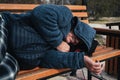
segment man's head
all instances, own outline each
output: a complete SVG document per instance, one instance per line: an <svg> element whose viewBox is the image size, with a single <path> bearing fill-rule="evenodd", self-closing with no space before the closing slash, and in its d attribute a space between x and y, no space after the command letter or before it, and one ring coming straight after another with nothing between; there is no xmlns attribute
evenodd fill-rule
<svg viewBox="0 0 120 80"><path fill-rule="evenodd" d="M66 37L65 40L67 43L72 43L70 44L77 45L80 41L80 40L71 30Z"/></svg>
<svg viewBox="0 0 120 80"><path fill-rule="evenodd" d="M86 51L90 51L89 50L92 44L92 42L95 36L96 31L91 27L87 24L84 23L79 20L78 19L77 17L73 17L71 24L71 26L72 26L70 31L66 37L66 41L67 43L71 43L75 45L79 44L81 48L82 45L83 49L84 47Z"/></svg>

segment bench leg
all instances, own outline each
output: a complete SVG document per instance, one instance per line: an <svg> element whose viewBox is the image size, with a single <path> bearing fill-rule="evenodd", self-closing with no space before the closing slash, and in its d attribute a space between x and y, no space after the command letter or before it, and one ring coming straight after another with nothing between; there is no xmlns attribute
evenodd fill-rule
<svg viewBox="0 0 120 80"><path fill-rule="evenodd" d="M73 69L70 75L71 76L76 76L76 73L77 69Z"/></svg>
<svg viewBox="0 0 120 80"><path fill-rule="evenodd" d="M118 62L117 60L118 65L117 63L118 67L117 65L117 71L118 75L117 76L117 80L120 80L120 57L118 57Z"/></svg>
<svg viewBox="0 0 120 80"><path fill-rule="evenodd" d="M88 70L88 77L87 75L88 79L88 80L92 80L91 72Z"/></svg>
<svg viewBox="0 0 120 80"><path fill-rule="evenodd" d="M92 74L88 69L88 80L92 80L92 76L100 80L107 80L101 76L103 75L101 75L99 76L95 74ZM120 80L119 78L118 80Z"/></svg>

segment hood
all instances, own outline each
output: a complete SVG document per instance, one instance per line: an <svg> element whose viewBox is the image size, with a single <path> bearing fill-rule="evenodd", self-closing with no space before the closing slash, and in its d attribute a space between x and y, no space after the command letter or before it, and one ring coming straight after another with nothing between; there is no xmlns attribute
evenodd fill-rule
<svg viewBox="0 0 120 80"><path fill-rule="evenodd" d="M66 36L67 35L71 28L71 21L73 17L71 10L69 8L65 6L60 6L59 4L58 9L60 9L56 11L58 11L58 16L59 14L58 18L58 22L59 28L65 29L63 30L64 32L63 33L65 38Z"/></svg>
<svg viewBox="0 0 120 80"><path fill-rule="evenodd" d="M59 14L58 19L59 17L58 22L59 26L63 27L69 24L71 24L71 21L73 17L71 10L67 7L65 6L61 6L59 5L57 6L59 10L57 10L58 12L58 16Z"/></svg>
<svg viewBox="0 0 120 80"><path fill-rule="evenodd" d="M64 39L65 37L68 33L70 31L71 25L71 21L73 17L71 10L67 7L66 6L51 4L43 4L37 7L33 10L31 15L32 15L31 19L34 23L33 23L36 27L36 22L38 21L35 22L36 18L38 20L43 20L40 22L45 23L43 22L48 22L48 27L50 25L51 27L51 25L55 26L59 28L63 34ZM42 16L44 17L41 17Z"/></svg>
<svg viewBox="0 0 120 80"><path fill-rule="evenodd" d="M77 16L75 19L76 19L76 26L74 26L74 32L77 37L84 42L84 46L85 45L87 49L86 49L88 52L92 44L92 42L95 36L96 32L92 27L87 24L84 23L78 20Z"/></svg>

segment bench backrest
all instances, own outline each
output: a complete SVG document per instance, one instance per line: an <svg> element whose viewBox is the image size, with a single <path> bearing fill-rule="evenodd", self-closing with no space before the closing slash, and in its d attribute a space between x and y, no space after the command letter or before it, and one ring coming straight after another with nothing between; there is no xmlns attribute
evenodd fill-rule
<svg viewBox="0 0 120 80"><path fill-rule="evenodd" d="M19 13L23 12L30 11L34 8L40 4L0 4L0 12L5 11L9 11L15 13ZM82 21L86 23L88 23L88 15L86 9L87 11L86 6L81 6L83 5L79 6L81 5L64 5L66 6L72 11L73 15L79 17L81 20Z"/></svg>

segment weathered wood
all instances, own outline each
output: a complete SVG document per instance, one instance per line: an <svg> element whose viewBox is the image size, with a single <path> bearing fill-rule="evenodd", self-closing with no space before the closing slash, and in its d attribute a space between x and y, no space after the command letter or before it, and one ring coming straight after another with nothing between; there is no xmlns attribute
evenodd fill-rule
<svg viewBox="0 0 120 80"><path fill-rule="evenodd" d="M26 71L28 70L21 72L19 72L19 76L17 76L16 80L33 80L40 79L46 77L48 77L54 75L59 74L63 72L67 72L72 70L68 69L54 69L40 68L36 68L32 70L30 70Z"/></svg>
<svg viewBox="0 0 120 80"><path fill-rule="evenodd" d="M24 12L24 13L28 11L30 11L36 7L40 5L38 4L0 4L0 12L5 11L10 11L10 12L19 14ZM78 5L64 5L67 7L71 10L73 15L76 16L82 20L80 21L86 22L84 23L88 23L88 15L86 11L86 6Z"/></svg>
<svg viewBox="0 0 120 80"><path fill-rule="evenodd" d="M118 59L120 58L115 58L117 57L114 58L107 61L106 62L105 66L106 64L105 69L108 74L116 75L115 76L119 74L120 74L119 70L116 70L120 68L116 67L119 65ZM119 37L113 36L107 36L107 39L106 43L108 47L113 47L115 49L120 49L120 37L118 36ZM117 30L120 30L120 22L114 22L112 23L106 23L106 27L110 27L108 28L111 29L115 27L116 27ZM118 80L120 79L118 75ZM117 71L118 71L118 72L117 73Z"/></svg>
<svg viewBox="0 0 120 80"><path fill-rule="evenodd" d="M119 38L120 34L120 30L114 30L101 28L94 28L97 32L97 34L107 35L114 36L118 36Z"/></svg>
<svg viewBox="0 0 120 80"><path fill-rule="evenodd" d="M0 4L0 11L15 11L13 10L20 11L26 11L31 10L37 6L39 5L37 4Z"/></svg>
<svg viewBox="0 0 120 80"><path fill-rule="evenodd" d="M0 10L4 11L9 10L19 10L17 11L22 10L27 10L25 11L30 10L31 10L40 4L0 4ZM86 10L86 6L78 5L64 5L67 6L69 9L74 10Z"/></svg>
<svg viewBox="0 0 120 80"><path fill-rule="evenodd" d="M106 52L105 52L98 54L100 55L95 55L94 57L94 54L92 58L95 62L96 60L101 61L112 58L116 56L120 56L120 50L114 50Z"/></svg>

